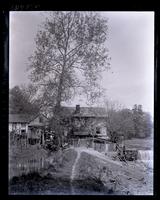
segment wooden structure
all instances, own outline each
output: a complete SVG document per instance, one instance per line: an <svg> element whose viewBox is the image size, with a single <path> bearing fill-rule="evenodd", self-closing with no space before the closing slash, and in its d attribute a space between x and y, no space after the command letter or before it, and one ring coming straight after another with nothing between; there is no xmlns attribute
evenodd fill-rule
<svg viewBox="0 0 160 200"><path fill-rule="evenodd" d="M24 145L25 147L28 143L30 144L34 144L39 143L44 144L44 130L48 123L48 122L47 118L43 115L42 114L32 115L11 114L10 114L9 117L9 130L10 138L12 138L12 141L18 141L18 143L22 143L22 139L24 141Z"/></svg>

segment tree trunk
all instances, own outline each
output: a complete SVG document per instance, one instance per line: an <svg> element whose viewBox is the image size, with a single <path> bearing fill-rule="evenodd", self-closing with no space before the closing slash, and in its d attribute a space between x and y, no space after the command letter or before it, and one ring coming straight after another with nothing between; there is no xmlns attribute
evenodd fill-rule
<svg viewBox="0 0 160 200"><path fill-rule="evenodd" d="M56 105L54 109L54 122L53 122L54 124L55 134L58 140L58 147L62 146L62 137L63 131L62 133L61 118L62 118L61 113L61 101L62 93L62 89L64 74L64 69L65 65L63 65L62 72L60 78L58 89L57 99L56 101Z"/></svg>

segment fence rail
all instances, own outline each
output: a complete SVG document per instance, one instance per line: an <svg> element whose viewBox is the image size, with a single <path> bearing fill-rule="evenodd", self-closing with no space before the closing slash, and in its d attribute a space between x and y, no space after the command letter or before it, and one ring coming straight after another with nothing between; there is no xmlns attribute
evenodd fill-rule
<svg viewBox="0 0 160 200"><path fill-rule="evenodd" d="M107 142L108 141L99 142L94 138L84 138L86 139L82 138L84 139L80 138L71 138L73 139L69 139L69 146L75 147L79 147L94 148L92 149L96 150L100 152L113 151L115 150L115 144Z"/></svg>

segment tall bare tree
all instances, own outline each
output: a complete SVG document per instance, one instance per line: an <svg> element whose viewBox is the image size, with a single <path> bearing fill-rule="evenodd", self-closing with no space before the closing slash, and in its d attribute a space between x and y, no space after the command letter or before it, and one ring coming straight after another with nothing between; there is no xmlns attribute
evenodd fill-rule
<svg viewBox="0 0 160 200"><path fill-rule="evenodd" d="M56 119L58 119L61 103L70 100L77 94L83 93L86 94L88 100L92 101L101 96L101 88L98 82L102 71L109 68L109 60L108 51L106 47L106 42L108 29L107 20L99 14L95 12L60 11L51 12L42 25L41 30L37 33L36 40L36 49L30 59L30 63L29 67L31 80L37 87L38 94L42 101L43 105L54 107L54 114Z"/></svg>
<svg viewBox="0 0 160 200"><path fill-rule="evenodd" d="M122 120L122 119L118 113L125 107L117 101L110 100L106 99L108 100L105 99L104 104L104 106L106 110L107 114L106 123L107 131L109 134L109 136L114 143L116 136L117 138L117 132L119 132L119 129L123 126L121 122Z"/></svg>

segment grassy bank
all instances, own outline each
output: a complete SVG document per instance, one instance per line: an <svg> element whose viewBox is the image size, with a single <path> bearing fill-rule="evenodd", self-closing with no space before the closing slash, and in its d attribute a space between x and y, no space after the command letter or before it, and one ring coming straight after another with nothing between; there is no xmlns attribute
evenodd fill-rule
<svg viewBox="0 0 160 200"><path fill-rule="evenodd" d="M126 148L134 148L140 150L152 150L153 148L153 139L151 138L140 139L138 138L132 138L134 139L126 140L125 141Z"/></svg>
<svg viewBox="0 0 160 200"><path fill-rule="evenodd" d="M73 187L76 194L96 194L100 195L107 194L145 194L152 193L153 187L152 183L153 181L153 176L152 172L147 172L147 168L143 168L142 163L134 162L125 164L117 160L115 161L110 157L93 150L84 148L68 149L52 153L49 153L41 147L35 146L31 146L25 149L12 148L10 154L10 172L12 169L13 175L9 183L9 190L10 194L71 194ZM152 141L148 139L133 139L124 142L128 148L151 148ZM17 167L17 164L28 164L27 169L29 168L33 170L23 172L21 168ZM41 159L43 157L43 165L40 166L35 161ZM33 163L39 166L39 170L34 170ZM71 182L71 173L72 175L75 170L74 180ZM35 162L28 163L28 160ZM115 189L112 189L115 184L116 183ZM76 166L74 170L73 166ZM105 171L101 170L105 168ZM101 180L105 177L105 180Z"/></svg>

